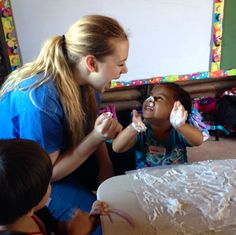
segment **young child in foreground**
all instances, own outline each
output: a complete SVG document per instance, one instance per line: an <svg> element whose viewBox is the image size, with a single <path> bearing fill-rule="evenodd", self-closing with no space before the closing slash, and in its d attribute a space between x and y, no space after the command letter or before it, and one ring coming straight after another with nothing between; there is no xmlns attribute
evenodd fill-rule
<svg viewBox="0 0 236 235"><path fill-rule="evenodd" d="M192 105L190 95L177 84L173 83L162 83L152 88L151 96L146 99L143 104L142 110L144 121L135 109L133 113L132 123L119 133L112 143L113 150L116 152L124 152L134 147L136 154L136 168L175 164L187 162L187 155L186 146L197 146L202 144L203 140L203 136L200 130L192 125L188 124L187 120L191 119L191 114L190 116Z"/></svg>
<svg viewBox="0 0 236 235"><path fill-rule="evenodd" d="M91 214L77 210L75 211L72 220L65 222L59 222L52 218L50 213L45 206L48 201L51 190L50 182L52 174L52 166L50 158L44 150L36 143L30 140L14 139L9 140L0 140L0 226L0 234L8 233L39 234L52 234L87 235L97 227L99 219L99 215L106 215L108 211L108 206L103 202L96 200L90 213ZM36 214L38 210L38 217Z"/></svg>

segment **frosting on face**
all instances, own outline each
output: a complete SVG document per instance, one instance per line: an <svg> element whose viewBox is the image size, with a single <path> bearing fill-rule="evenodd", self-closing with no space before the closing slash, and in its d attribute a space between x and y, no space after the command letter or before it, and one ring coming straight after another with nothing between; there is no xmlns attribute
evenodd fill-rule
<svg viewBox="0 0 236 235"><path fill-rule="evenodd" d="M155 100L153 96L149 96L146 100L148 103L149 108L150 107L154 107L155 105Z"/></svg>
<svg viewBox="0 0 236 235"><path fill-rule="evenodd" d="M184 234L193 235L198 234L205 235L214 234L227 235L235 234L236 228L236 160L217 160L213 161L203 161L198 163L185 165L171 166L165 169L158 167L141 169L129 175L133 181L129 181L136 187L133 187L142 206L155 230L160 234L170 235Z"/></svg>

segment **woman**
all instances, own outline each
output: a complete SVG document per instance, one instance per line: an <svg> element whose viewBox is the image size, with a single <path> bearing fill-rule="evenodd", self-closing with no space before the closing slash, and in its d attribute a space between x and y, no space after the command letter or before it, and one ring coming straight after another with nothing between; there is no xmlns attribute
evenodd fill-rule
<svg viewBox="0 0 236 235"><path fill-rule="evenodd" d="M3 85L0 94L0 108L1 112L0 123L6 123L0 127L0 138L22 138L34 140L40 144L49 154L53 165L52 186L52 193L49 208L54 216L58 219L69 219L76 207L86 211L90 211L92 203L96 200L95 196L78 182L81 166L87 160L93 159L93 155L96 155L96 160L99 168L98 183L113 175L112 166L104 141L108 139L113 139L121 131L122 127L108 112L97 117L97 105L94 91L104 92L110 85L112 79L118 79L122 73L127 73L126 61L128 56L129 43L127 35L123 29L117 21L109 17L98 15L90 15L81 18L78 22L71 26L65 35L52 37L43 46L36 60L23 66L12 73ZM88 170L91 175L94 170Z"/></svg>

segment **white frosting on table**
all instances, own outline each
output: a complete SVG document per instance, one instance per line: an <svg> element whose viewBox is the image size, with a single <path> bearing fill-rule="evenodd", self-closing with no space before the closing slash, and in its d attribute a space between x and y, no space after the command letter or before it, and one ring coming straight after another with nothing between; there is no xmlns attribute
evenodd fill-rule
<svg viewBox="0 0 236 235"><path fill-rule="evenodd" d="M129 174L132 179L132 184L137 196L151 223L155 230L159 232L158 234L192 234L236 234L236 160L216 160L214 161L204 161L197 163L184 165L172 166L168 168L147 168L139 170Z"/></svg>

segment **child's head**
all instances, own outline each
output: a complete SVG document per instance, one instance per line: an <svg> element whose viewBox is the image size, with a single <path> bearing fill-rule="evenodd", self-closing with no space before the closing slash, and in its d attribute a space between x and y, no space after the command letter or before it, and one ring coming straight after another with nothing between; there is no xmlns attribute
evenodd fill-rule
<svg viewBox="0 0 236 235"><path fill-rule="evenodd" d="M34 208L40 209L40 207L44 206L48 199L45 195L49 194L50 189L49 185L52 174L52 166L51 161L47 153L36 143L34 141L18 139L13 139L9 140L0 140L0 217L0 225L5 225L14 223L17 219L31 211Z"/></svg>
<svg viewBox="0 0 236 235"><path fill-rule="evenodd" d="M3 230L5 231L0 231L0 235L28 235L28 233L16 231Z"/></svg>
<svg viewBox="0 0 236 235"><path fill-rule="evenodd" d="M188 113L192 112L191 111L192 103L190 95L181 87L178 84L174 83L161 83L159 84L154 86L149 97L144 101L143 106L143 115L145 119L153 118L158 117L161 121L161 119L165 120L169 119L169 116L171 112L175 101L180 101L183 106Z"/></svg>

